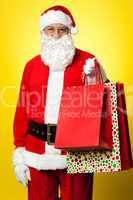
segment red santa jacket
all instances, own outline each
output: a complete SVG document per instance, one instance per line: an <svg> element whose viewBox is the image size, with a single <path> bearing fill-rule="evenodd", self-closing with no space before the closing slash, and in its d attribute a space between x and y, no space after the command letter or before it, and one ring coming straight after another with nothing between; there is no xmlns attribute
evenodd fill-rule
<svg viewBox="0 0 133 200"><path fill-rule="evenodd" d="M45 142L27 133L28 126L29 120L33 120L40 123L45 123L44 115L45 109L47 89L47 86L49 74L49 67L42 62L40 54L29 61L26 65L23 74L20 90L18 102L15 114L14 123L14 143L16 147L25 147L27 151L34 152L34 153L43 154L45 151ZM85 63L88 58L92 58L95 56L87 52L77 49L76 50L76 51L72 64L67 67L66 68L64 74L64 82L63 87L72 86L82 85L83 83L82 74Z"/></svg>

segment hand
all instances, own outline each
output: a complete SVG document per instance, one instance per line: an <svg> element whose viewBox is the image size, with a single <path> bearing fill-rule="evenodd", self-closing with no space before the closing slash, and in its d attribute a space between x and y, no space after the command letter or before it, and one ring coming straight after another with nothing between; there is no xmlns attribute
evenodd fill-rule
<svg viewBox="0 0 133 200"><path fill-rule="evenodd" d="M27 187L27 180L31 181L30 172L29 168L25 165L19 164L21 165L16 165L15 168L15 172L17 180L25 186L23 187Z"/></svg>
<svg viewBox="0 0 133 200"><path fill-rule="evenodd" d="M86 60L86 62L84 66L84 73L87 75L91 75L95 70L95 56L94 58L90 58Z"/></svg>

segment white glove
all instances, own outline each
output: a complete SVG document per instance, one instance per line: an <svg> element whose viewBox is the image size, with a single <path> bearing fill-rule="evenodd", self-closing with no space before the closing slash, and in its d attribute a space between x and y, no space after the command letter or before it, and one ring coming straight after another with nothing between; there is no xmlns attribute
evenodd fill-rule
<svg viewBox="0 0 133 200"><path fill-rule="evenodd" d="M29 168L25 165L19 164L21 165L16 165L14 170L15 170L16 177L18 181L24 185L25 188L27 185L28 180L31 181L30 172Z"/></svg>
<svg viewBox="0 0 133 200"><path fill-rule="evenodd" d="M87 75L91 75L95 70L95 62L96 58L94 56L93 58L89 58L87 59L85 64L84 67L84 73Z"/></svg>
<svg viewBox="0 0 133 200"><path fill-rule="evenodd" d="M27 165L25 164L24 157L25 148L24 147L20 147L16 149L13 153L13 160L12 158L13 163L16 176L17 180L21 183L26 187L27 185L27 180L31 181L29 180L31 180L30 173L30 171Z"/></svg>

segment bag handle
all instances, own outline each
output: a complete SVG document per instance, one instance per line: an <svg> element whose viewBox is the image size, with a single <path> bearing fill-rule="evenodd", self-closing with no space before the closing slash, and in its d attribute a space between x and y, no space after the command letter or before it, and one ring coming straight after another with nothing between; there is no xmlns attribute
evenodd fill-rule
<svg viewBox="0 0 133 200"><path fill-rule="evenodd" d="M101 71L99 65L98 61L96 59L94 60L95 62L95 70L96 84L98 85L99 84L103 84L104 83ZM89 85L88 80L88 75L83 72L83 81L85 85Z"/></svg>

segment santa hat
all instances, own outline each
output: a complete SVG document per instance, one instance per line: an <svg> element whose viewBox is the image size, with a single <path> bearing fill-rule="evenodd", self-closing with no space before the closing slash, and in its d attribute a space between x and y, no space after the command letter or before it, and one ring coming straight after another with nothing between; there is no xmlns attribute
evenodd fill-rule
<svg viewBox="0 0 133 200"><path fill-rule="evenodd" d="M47 26L51 24L58 23L60 23L68 27L69 28L70 28L72 34L77 33L77 30L76 25L74 19L72 15L68 9L62 6L53 6L46 10L41 14L40 21L40 29L41 31Z"/></svg>

